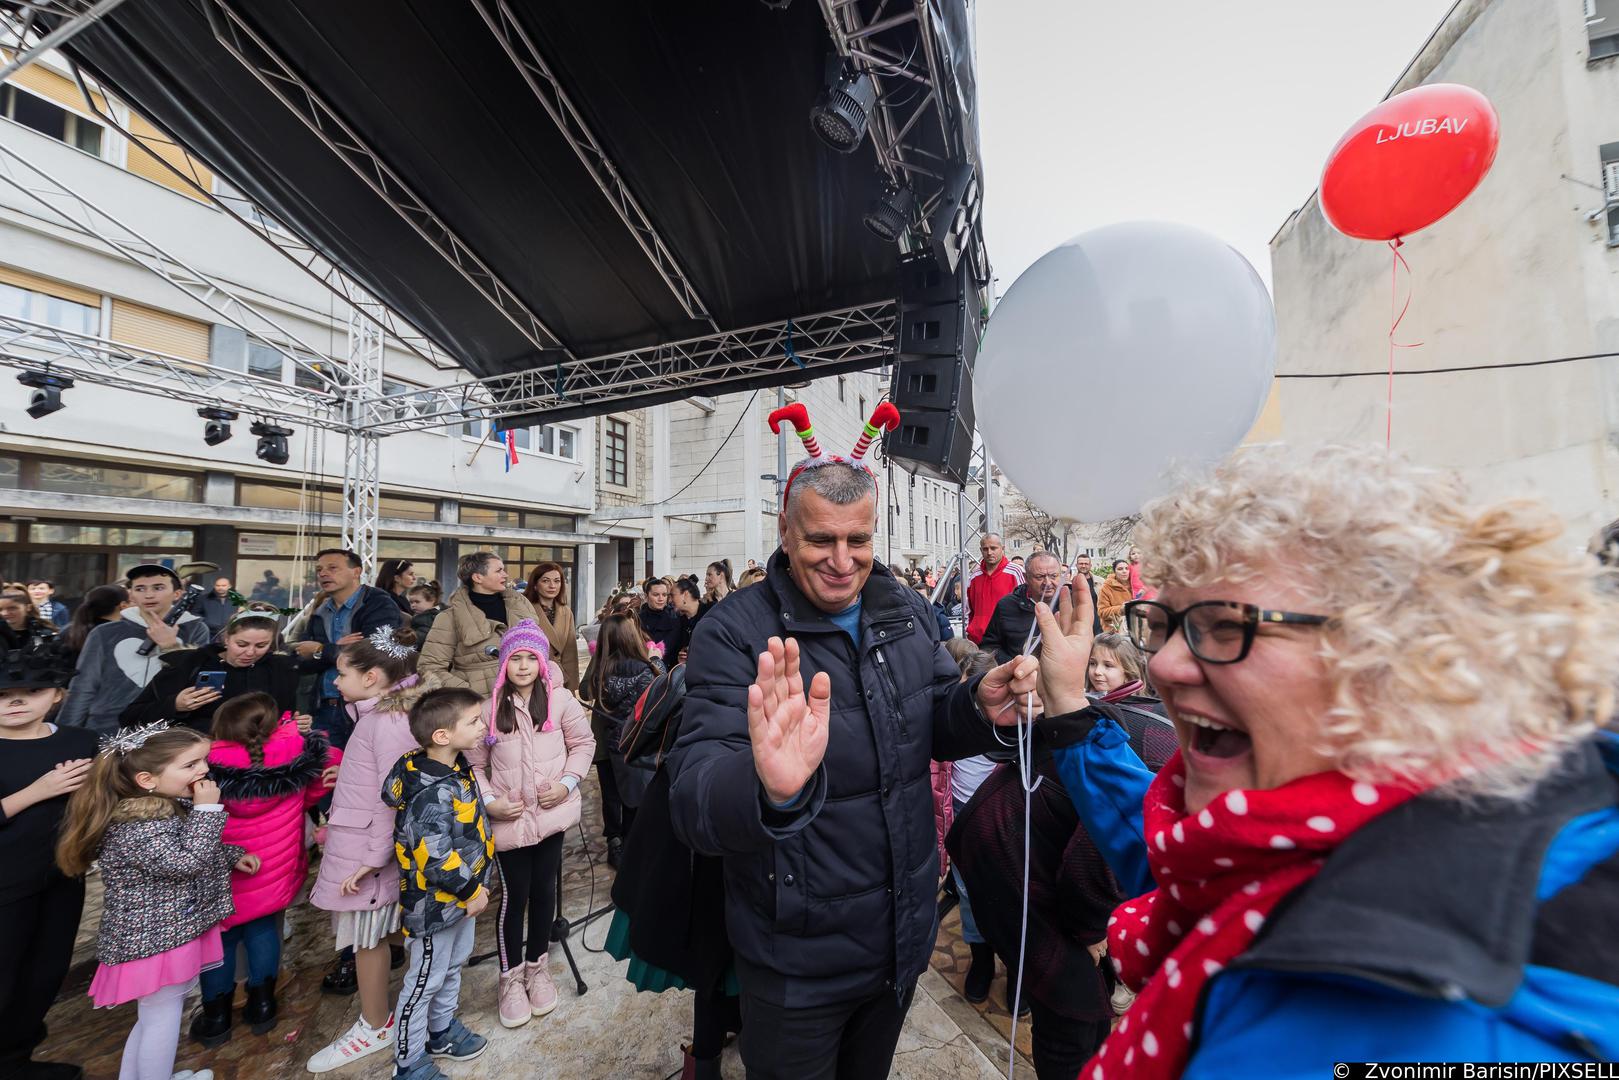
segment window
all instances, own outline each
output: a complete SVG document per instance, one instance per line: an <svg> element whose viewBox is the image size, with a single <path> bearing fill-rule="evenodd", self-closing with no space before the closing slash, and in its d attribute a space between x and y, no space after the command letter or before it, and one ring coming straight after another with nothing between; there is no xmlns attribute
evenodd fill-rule
<svg viewBox="0 0 1619 1080"><path fill-rule="evenodd" d="M10 456L0 456L0 489L17 489L20 485L20 459Z"/></svg>
<svg viewBox="0 0 1619 1080"><path fill-rule="evenodd" d="M73 301L0 281L0 316L9 316L85 335L95 336L99 334L101 312L99 307Z"/></svg>
<svg viewBox="0 0 1619 1080"><path fill-rule="evenodd" d="M7 83L0 87L0 115L47 136L99 157L101 153L103 127L51 102Z"/></svg>
<svg viewBox="0 0 1619 1080"><path fill-rule="evenodd" d="M460 507L460 523L515 528L521 527L522 516L520 510L481 506L471 506L464 504Z"/></svg>
<svg viewBox="0 0 1619 1080"><path fill-rule="evenodd" d="M1602 177L1606 206L1606 217L1608 229L1608 246L1619 247L1619 143L1609 143L1600 146L1600 154L1602 165ZM1616 7L1619 7L1619 0L1615 0Z"/></svg>
<svg viewBox="0 0 1619 1080"><path fill-rule="evenodd" d="M311 514L339 515L341 511L341 492L335 489L301 488L291 486L243 480L238 483L237 503L241 506L301 511Z"/></svg>
<svg viewBox="0 0 1619 1080"><path fill-rule="evenodd" d="M863 422L868 416L867 407L867 398L862 394L858 399L858 415Z"/></svg>
<svg viewBox="0 0 1619 1080"><path fill-rule="evenodd" d="M281 352L261 343L249 341L247 345L247 367L248 373L280 382L284 380L284 368L285 358Z"/></svg>
<svg viewBox="0 0 1619 1080"><path fill-rule="evenodd" d="M525 512L523 518L525 528L565 532L573 532L577 527L577 518L571 515L540 512Z"/></svg>
<svg viewBox="0 0 1619 1080"><path fill-rule="evenodd" d="M520 586L526 583L527 577L538 564L545 562L555 562L563 568L566 595L571 599L574 594L572 581L575 561L575 548L568 546L486 543L463 543L459 545L458 557L480 551L489 551L500 557L504 562L511 582Z"/></svg>
<svg viewBox="0 0 1619 1080"><path fill-rule="evenodd" d="M577 449L577 431L572 428L550 425L538 429L540 437L538 451L569 460L578 460Z"/></svg>
<svg viewBox="0 0 1619 1080"><path fill-rule="evenodd" d="M341 382L343 377L341 367L336 363L296 354L302 362L294 367L294 384L302 388L318 390L329 390L329 385L314 373L316 372Z"/></svg>
<svg viewBox="0 0 1619 1080"><path fill-rule="evenodd" d="M379 500L379 516L385 518L393 518L426 521L436 521L438 517L438 505L436 500L386 495L380 495Z"/></svg>
<svg viewBox="0 0 1619 1080"><path fill-rule="evenodd" d="M840 374L837 379L838 399L840 403L845 402L846 377Z"/></svg>
<svg viewBox="0 0 1619 1080"><path fill-rule="evenodd" d="M629 425L625 421L615 418L608 418L605 423L604 458L604 478L606 483L620 487L628 487L628 467Z"/></svg>
<svg viewBox="0 0 1619 1080"><path fill-rule="evenodd" d="M130 527L112 527L72 524L49 524L35 523L30 527L29 542L45 545L82 545L145 549L190 549L193 544L193 532L189 529L173 529Z"/></svg>
<svg viewBox="0 0 1619 1080"><path fill-rule="evenodd" d="M31 486L38 490L77 495L111 496L147 499L193 501L197 498L197 478L193 475L130 469L97 463L41 460L37 464L37 474Z"/></svg>
<svg viewBox="0 0 1619 1080"><path fill-rule="evenodd" d="M1584 7L1585 24L1589 41L1588 60L1593 61L1619 55L1619 0L1586 0Z"/></svg>

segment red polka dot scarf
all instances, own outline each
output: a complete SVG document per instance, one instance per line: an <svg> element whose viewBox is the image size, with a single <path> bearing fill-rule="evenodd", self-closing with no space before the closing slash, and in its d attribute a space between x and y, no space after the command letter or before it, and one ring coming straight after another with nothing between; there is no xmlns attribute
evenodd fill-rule
<svg viewBox="0 0 1619 1080"><path fill-rule="evenodd" d="M1414 791L1356 782L1339 772L1314 773L1272 790L1233 790L1218 797L1196 815L1188 815L1183 801L1184 765L1178 752L1157 775L1144 800L1144 822L1150 866L1159 889L1120 905L1109 922L1108 951L1123 982L1139 995L1079 1079L1179 1077L1187 1063L1194 1012L1205 982L1248 947L1274 907L1293 890L1314 876L1334 848L1356 829L1412 797Z"/></svg>

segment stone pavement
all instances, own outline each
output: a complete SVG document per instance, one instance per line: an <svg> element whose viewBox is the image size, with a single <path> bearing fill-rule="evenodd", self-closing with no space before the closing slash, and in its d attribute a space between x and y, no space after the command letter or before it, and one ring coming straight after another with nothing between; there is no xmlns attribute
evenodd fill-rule
<svg viewBox="0 0 1619 1080"><path fill-rule="evenodd" d="M573 935L571 944L589 991L580 998L559 946L552 946L552 970L562 997L558 1010L519 1029L503 1029L494 1010L498 965L493 958L467 970L462 989L463 1021L490 1039L490 1048L478 1061L440 1066L454 1080L470 1077L656 1080L678 1075L682 1062L680 1044L690 1039L691 993L638 994L623 977L623 965L599 950L608 929L609 915ZM290 909L278 997L281 1017L272 1032L260 1037L239 1026L228 1043L210 1052L182 1037L177 1069L212 1067L218 1080L303 1077L305 1060L354 1021L358 1006L355 998L322 995L318 984L332 957L329 915L301 903ZM985 1080L1006 1075L1010 1019L1004 1004L1004 978L997 978L989 1003L975 1007L958 995L967 964L954 911L942 925L931 970L922 979L898 1047L892 1076L913 1080ZM47 1020L51 1033L39 1056L83 1063L91 1080L112 1080L117 1074L123 1042L134 1020L134 1004L96 1012L85 993L94 968L94 939L100 917L100 884L93 876L72 970ZM613 877L599 835L599 800L594 773L585 780L585 846L578 829L570 831L564 857L563 912L572 919L607 903ZM381 1053L329 1075L340 1080L389 1077L391 1059ZM494 950L494 919L479 918L476 953ZM1019 1024L1019 1076L1031 1078L1026 1024ZM739 1080L745 1073L732 1045L721 1062L725 1077Z"/></svg>

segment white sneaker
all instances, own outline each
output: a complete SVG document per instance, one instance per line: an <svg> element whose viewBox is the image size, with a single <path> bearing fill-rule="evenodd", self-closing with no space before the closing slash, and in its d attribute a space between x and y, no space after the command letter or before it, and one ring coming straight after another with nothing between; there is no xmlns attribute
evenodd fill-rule
<svg viewBox="0 0 1619 1080"><path fill-rule="evenodd" d="M214 1075L211 1069L205 1069L198 1071L188 1070L178 1071L172 1075L170 1080L214 1080Z"/></svg>
<svg viewBox="0 0 1619 1080"><path fill-rule="evenodd" d="M395 1031L394 1017L391 1013L386 1023L381 1029L373 1029L361 1016L348 1031L311 1057L306 1066L307 1071L318 1074L335 1070L374 1053L392 1047Z"/></svg>

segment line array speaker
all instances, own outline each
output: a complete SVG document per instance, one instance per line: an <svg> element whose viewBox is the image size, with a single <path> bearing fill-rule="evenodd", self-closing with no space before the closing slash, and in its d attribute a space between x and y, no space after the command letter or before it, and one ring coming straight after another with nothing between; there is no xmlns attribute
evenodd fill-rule
<svg viewBox="0 0 1619 1080"><path fill-rule="evenodd" d="M972 393L972 371L978 343L978 301L965 260L953 273L943 270L931 256L924 256L901 263L900 272L897 366L890 394L902 417L900 428L885 435L885 452L897 461L953 484L965 484L972 451L974 420Z"/></svg>

